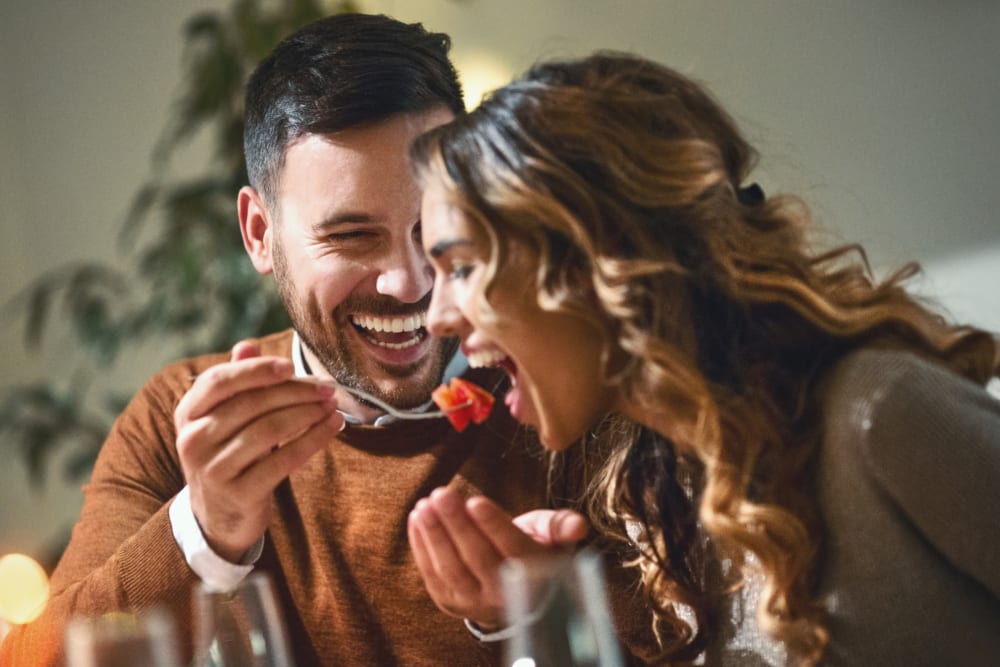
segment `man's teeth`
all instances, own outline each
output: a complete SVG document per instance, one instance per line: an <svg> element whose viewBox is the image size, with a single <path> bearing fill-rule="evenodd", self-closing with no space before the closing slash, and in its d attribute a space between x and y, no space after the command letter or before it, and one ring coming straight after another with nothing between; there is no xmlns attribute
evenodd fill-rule
<svg viewBox="0 0 1000 667"><path fill-rule="evenodd" d="M487 367L496 365L501 361L507 357L500 350L479 350L469 353L468 358L469 366L473 368Z"/></svg>
<svg viewBox="0 0 1000 667"><path fill-rule="evenodd" d="M352 323L359 327L377 332L399 333L415 331L426 325L426 314L422 313L403 317L382 317L366 315L358 315L352 316Z"/></svg>
<svg viewBox="0 0 1000 667"><path fill-rule="evenodd" d="M415 346L421 342L421 338L417 335L412 338L402 343L392 343L368 339L374 344L386 348L394 350L399 350Z"/></svg>
<svg viewBox="0 0 1000 667"><path fill-rule="evenodd" d="M426 324L426 313L420 313L407 316L387 317L382 317L371 315L352 315L351 322L358 327L374 333L409 333L414 334L409 338L402 341L397 340L392 342L383 340L369 335L365 337L370 343L385 348L393 350L401 350L418 345L425 337L421 332Z"/></svg>

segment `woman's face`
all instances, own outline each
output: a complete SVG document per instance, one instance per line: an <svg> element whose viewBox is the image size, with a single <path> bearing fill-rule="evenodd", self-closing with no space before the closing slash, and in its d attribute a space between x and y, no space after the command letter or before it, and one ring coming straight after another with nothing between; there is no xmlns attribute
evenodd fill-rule
<svg viewBox="0 0 1000 667"><path fill-rule="evenodd" d="M610 411L615 393L600 380L601 337L595 327L576 316L545 311L538 304L533 275L537 264L533 251L522 244L511 243L507 263L501 267L488 297L493 313L483 313L479 306L489 255L489 239L475 229L458 209L448 203L443 186L433 183L424 191L421 215L423 245L436 272L428 318L428 329L437 336L459 336L463 350L472 367L499 366L511 376L512 386L504 401L515 419L535 427L546 449L564 450Z"/></svg>

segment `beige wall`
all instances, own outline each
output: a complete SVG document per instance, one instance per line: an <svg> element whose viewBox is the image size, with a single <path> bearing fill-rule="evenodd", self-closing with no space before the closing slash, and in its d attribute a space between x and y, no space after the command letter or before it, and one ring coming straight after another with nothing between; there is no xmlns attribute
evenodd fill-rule
<svg viewBox="0 0 1000 667"><path fill-rule="evenodd" d="M180 83L181 30L185 19L200 9L227 6L228 0L174 0L87 0L80 2L41 0L34 2L4 2L0 14L0 284L0 304L5 304L40 272L68 262L117 259L116 234L131 197L146 175L150 150L169 115L172 95ZM42 490L27 484L25 467L8 442L2 442L0 473L0 554L18 550L38 554L78 512L81 495L77 486L63 483L58 464ZM68 383L78 368L63 336L53 329L41 354L31 355L21 345L21 332L10 320L10 311L0 309L0 343L4 352L0 365L0 387L54 376ZM111 386L134 387L164 361L155 354L137 355L123 369L111 369Z"/></svg>
<svg viewBox="0 0 1000 667"><path fill-rule="evenodd" d="M361 6L452 33L457 60L468 63L487 54L518 72L540 57L579 55L600 47L631 50L663 61L707 83L736 116L763 154L759 179L768 191L789 190L805 195L834 239L862 241L880 268L916 258L930 267L925 287L961 317L1000 330L1000 134L995 127L1000 119L1000 3L971 0L948 2L925 0L802 2L770 0L631 0L369 0ZM89 0L81 3L37 0L30 3L5 2L0 23L0 302L5 301L40 271L69 260L114 258L114 231L146 170L150 148L166 118L179 75L181 25L197 8L228 6L228 1ZM59 524L77 513L78 492L53 483L41 494L25 488L21 464L14 459L0 471L0 552L37 549ZM58 354L59 340L39 358L28 357L18 343L18 332L4 321L0 334L4 349L1 385L58 372L69 375L71 355ZM126 382L134 385L165 360L153 353L139 355ZM188 161L197 168L197 148Z"/></svg>

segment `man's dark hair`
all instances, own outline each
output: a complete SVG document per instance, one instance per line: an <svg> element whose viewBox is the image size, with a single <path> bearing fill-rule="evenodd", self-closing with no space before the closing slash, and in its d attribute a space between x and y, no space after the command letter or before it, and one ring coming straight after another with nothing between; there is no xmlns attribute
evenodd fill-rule
<svg viewBox="0 0 1000 667"><path fill-rule="evenodd" d="M306 133L326 134L381 120L399 112L421 112L443 104L457 115L464 112L461 87L456 72L449 59L450 39L446 34L429 32L420 23L406 24L383 15L339 14L311 23L284 39L258 66L249 79L246 92L244 146L250 184L269 201L276 193L278 176L288 144Z"/></svg>

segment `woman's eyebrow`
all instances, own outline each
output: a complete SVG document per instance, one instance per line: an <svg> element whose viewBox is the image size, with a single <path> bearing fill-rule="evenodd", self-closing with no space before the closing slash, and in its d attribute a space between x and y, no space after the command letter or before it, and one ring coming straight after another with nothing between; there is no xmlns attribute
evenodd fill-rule
<svg viewBox="0 0 1000 667"><path fill-rule="evenodd" d="M456 246L471 246L473 245L472 241L465 239L454 239L441 241L435 244L428 250L428 254L433 258L438 258L447 251Z"/></svg>

